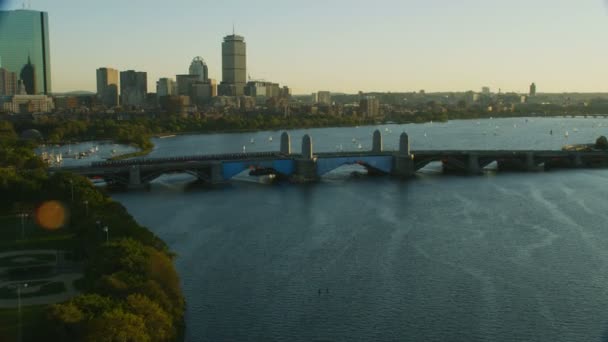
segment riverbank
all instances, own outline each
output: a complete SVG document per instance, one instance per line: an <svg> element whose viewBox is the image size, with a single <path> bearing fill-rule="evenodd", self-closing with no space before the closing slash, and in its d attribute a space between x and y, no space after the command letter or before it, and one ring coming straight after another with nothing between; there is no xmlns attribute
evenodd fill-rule
<svg viewBox="0 0 608 342"><path fill-rule="evenodd" d="M3 251L21 251L28 254L28 261L37 250L56 250L72 263L80 265L83 279L74 284L82 294L60 304L37 306L32 317L45 316L43 320L31 321L28 314L22 317L30 332L24 333L23 341L38 341L42 336L49 340L66 341L98 340L102 336L110 341L120 339L116 334L128 333L128 340L149 340L151 336L160 336L163 341L178 341L183 339L185 304L178 276L173 263L174 255L163 241L146 228L138 224L123 206L95 188L87 178L60 172L49 175L42 161L35 154L33 145L19 140L11 125L0 121L0 194L0 213L7 213L0 219L1 247ZM46 267L17 267L0 278L4 282L24 284L42 276L66 274L75 270L66 270L67 261L44 266ZM17 340L17 310L8 308L0 313L0 340ZM43 303L33 297L23 302L24 306ZM55 298L61 302L77 293L69 285L69 296Z"/></svg>

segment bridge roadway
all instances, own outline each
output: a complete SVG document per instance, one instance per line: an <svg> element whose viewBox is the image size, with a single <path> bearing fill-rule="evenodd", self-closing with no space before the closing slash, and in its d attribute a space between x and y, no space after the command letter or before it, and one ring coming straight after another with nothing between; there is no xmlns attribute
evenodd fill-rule
<svg viewBox="0 0 608 342"><path fill-rule="evenodd" d="M498 170L529 171L559 168L608 167L608 152L604 151L520 150L426 150L410 151L409 137L404 132L400 137L399 151L383 151L381 131L376 130L373 135L372 151L334 152L313 153L312 140L308 135L304 136L301 153L292 153L290 136L285 132L281 138L281 151L275 152L239 153L183 156L160 158L140 158L127 160L94 162L86 166L51 168L50 172L61 171L68 171L91 177L99 177L130 188L141 188L162 174L181 172L191 174L202 182L214 184L227 182L236 175L246 170L255 175L271 174L298 182L315 181L325 174L343 165L360 164L373 174L388 174L404 178L409 177L432 162L441 162L445 172L480 174L490 163L497 162Z"/></svg>

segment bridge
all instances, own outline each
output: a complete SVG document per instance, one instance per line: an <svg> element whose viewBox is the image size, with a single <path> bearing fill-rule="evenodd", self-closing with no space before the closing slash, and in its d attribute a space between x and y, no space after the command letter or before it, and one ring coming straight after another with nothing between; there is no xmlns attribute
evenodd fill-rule
<svg viewBox="0 0 608 342"><path fill-rule="evenodd" d="M535 171L559 168L585 168L608 167L608 152L604 151L520 150L432 150L410 151L410 140L406 133L401 133L398 151L384 151L382 133L378 129L373 134L372 151L314 153L312 138L308 135L303 136L301 153L294 153L291 149L291 138L287 132L282 133L280 151L272 152L201 155L160 158L139 158L126 160L94 162L85 166L51 168L50 172L67 171L90 177L103 179L132 189L145 187L153 180L164 174L173 173L187 173L208 184L221 184L227 182L240 173L248 170L250 175L273 175L279 178L296 182L310 182L319 180L322 176L344 165L362 165L369 173L404 178L410 177L430 163L441 162L444 172L468 174L480 174L487 165L496 162L499 171Z"/></svg>

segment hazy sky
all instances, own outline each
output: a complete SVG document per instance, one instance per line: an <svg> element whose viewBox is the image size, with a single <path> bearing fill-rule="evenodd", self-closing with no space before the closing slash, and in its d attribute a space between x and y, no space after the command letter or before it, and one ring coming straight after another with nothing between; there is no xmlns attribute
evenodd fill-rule
<svg viewBox="0 0 608 342"><path fill-rule="evenodd" d="M95 69L102 66L148 71L149 91L155 91L156 79L186 72L193 56L202 56L208 64L211 77L221 81L221 43L223 36L232 32L232 23L247 42L247 72L254 78L267 80L290 86L295 94L324 90L348 92L367 91L452 91L477 90L484 85L505 91L525 91L533 80L541 92L580 91L608 91L608 12L604 0L289 0L170 0L31 0L31 8L49 12L53 92L95 89ZM5 0L8 8L20 8L22 1Z"/></svg>

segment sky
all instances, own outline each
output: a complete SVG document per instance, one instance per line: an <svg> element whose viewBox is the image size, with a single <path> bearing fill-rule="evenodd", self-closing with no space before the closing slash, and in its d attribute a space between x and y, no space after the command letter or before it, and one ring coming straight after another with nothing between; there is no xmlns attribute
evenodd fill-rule
<svg viewBox="0 0 608 342"><path fill-rule="evenodd" d="M104 66L125 70L132 69L148 72L149 91L154 92L157 78L186 73L193 57L202 56L208 64L210 77L221 81L221 43L224 36L232 33L233 23L237 34L244 36L247 43L247 72L254 79L262 79L289 86L294 94L306 94L320 90L351 93L363 92L456 91L478 90L485 85L494 90L526 92L530 83L536 82L539 92L608 92L608 6L605 0L310 0L303 1L289 0L170 0L25 0L33 10L48 11L53 92L95 89L95 69ZM1 0L5 9L21 9L23 1Z"/></svg>

